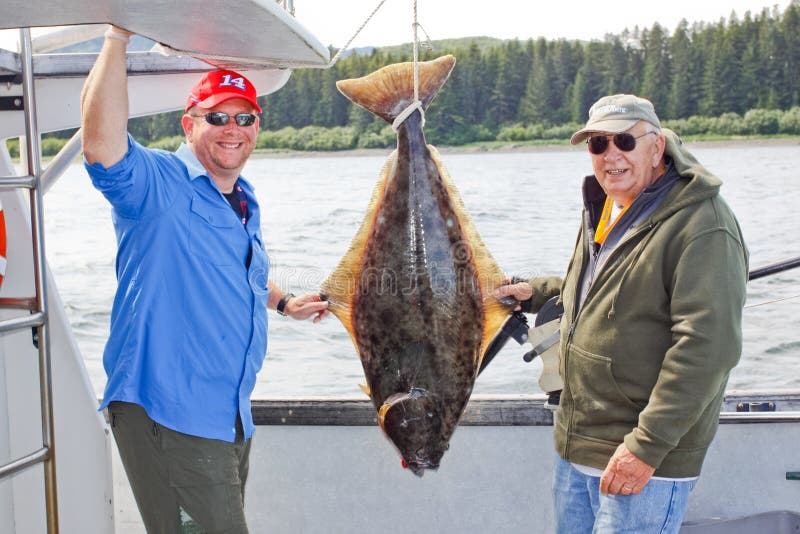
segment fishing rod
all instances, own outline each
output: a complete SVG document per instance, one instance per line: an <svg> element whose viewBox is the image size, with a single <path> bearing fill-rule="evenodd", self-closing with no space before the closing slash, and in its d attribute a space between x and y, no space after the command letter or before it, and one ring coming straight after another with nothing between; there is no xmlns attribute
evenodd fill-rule
<svg viewBox="0 0 800 534"><path fill-rule="evenodd" d="M767 276L785 271L800 266L800 257L797 257L789 259L782 260L750 271L748 278L750 281Z"/></svg>
<svg viewBox="0 0 800 534"><path fill-rule="evenodd" d="M515 340L521 345L527 341L529 325L523 312L514 311L503 324L501 329L488 346L479 369L479 374L485 369L510 338ZM748 280L754 280L789 270L800 266L800 257L781 260L750 271L748 275ZM530 361L537 355L534 350L525 355L525 361ZM536 326L541 322L537 321Z"/></svg>

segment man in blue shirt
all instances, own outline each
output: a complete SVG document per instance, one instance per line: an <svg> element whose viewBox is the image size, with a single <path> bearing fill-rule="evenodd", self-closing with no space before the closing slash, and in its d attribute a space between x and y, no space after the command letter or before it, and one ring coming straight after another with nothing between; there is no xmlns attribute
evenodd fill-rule
<svg viewBox="0 0 800 534"><path fill-rule="evenodd" d="M313 316L316 323L329 313L317 295L294 296L283 292L268 280L268 260L261 235L259 207L251 185L239 175L255 146L260 110L251 81L228 69L209 72L194 86L181 121L187 141L174 153L143 148L127 134L126 46L130 33L112 27L106 32L104 45L82 93L83 146L87 169L96 188L109 200L118 243L117 264L118 287L112 310L110 335L103 357L108 379L101 409L108 407L115 439L148 532L179 532L182 512L207 532L247 532L243 504L250 440L254 430L249 398L266 351L268 306L301 321Z"/></svg>

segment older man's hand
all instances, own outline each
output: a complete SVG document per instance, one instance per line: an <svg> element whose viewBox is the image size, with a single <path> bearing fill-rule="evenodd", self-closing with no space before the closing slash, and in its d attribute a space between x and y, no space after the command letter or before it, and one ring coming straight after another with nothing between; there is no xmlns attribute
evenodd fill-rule
<svg viewBox="0 0 800 534"><path fill-rule="evenodd" d="M600 480L600 491L607 495L634 495L640 493L653 475L655 468L642 461L632 454L624 443L619 445L603 473Z"/></svg>
<svg viewBox="0 0 800 534"><path fill-rule="evenodd" d="M525 301L531 298L533 293L533 288L528 282L522 281L516 282L511 279L506 279L504 283L495 289L494 296L498 299L502 299L510 296L520 302ZM519 310L521 306L518 306L514 309Z"/></svg>

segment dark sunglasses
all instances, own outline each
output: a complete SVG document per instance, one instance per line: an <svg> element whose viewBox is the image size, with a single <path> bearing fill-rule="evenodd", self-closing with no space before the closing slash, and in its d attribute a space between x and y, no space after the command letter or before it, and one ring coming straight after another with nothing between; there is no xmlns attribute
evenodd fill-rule
<svg viewBox="0 0 800 534"><path fill-rule="evenodd" d="M193 117L203 117L206 121L208 123L215 126L222 126L228 124L232 116L223 112L211 112L203 115L190 115ZM233 118L236 124L241 127L246 127L254 124L257 117L255 114L249 113L240 113L233 116Z"/></svg>
<svg viewBox="0 0 800 534"><path fill-rule="evenodd" d="M622 151L629 152L636 148L636 140L648 134L655 134L656 132L650 131L635 137L629 133L621 133L610 136L598 136L590 137L587 141L589 151L593 154L598 155L603 154L607 149L609 145L609 137L612 137L615 145Z"/></svg>

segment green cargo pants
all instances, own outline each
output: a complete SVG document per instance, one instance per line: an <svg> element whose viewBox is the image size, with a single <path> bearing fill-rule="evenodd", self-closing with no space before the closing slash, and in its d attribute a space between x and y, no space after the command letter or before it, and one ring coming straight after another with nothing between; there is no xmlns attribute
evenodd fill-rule
<svg viewBox="0 0 800 534"><path fill-rule="evenodd" d="M189 516L199 530L208 534L217 533L244 534L248 532L244 512L244 489L249 467L250 440L244 440L241 422L237 418L235 443L192 436L174 431L153 421L140 405L122 402L111 402L108 407L111 424L116 443L146 529L149 534L177 534L183 532L198 532L197 528L183 529L182 512Z"/></svg>

